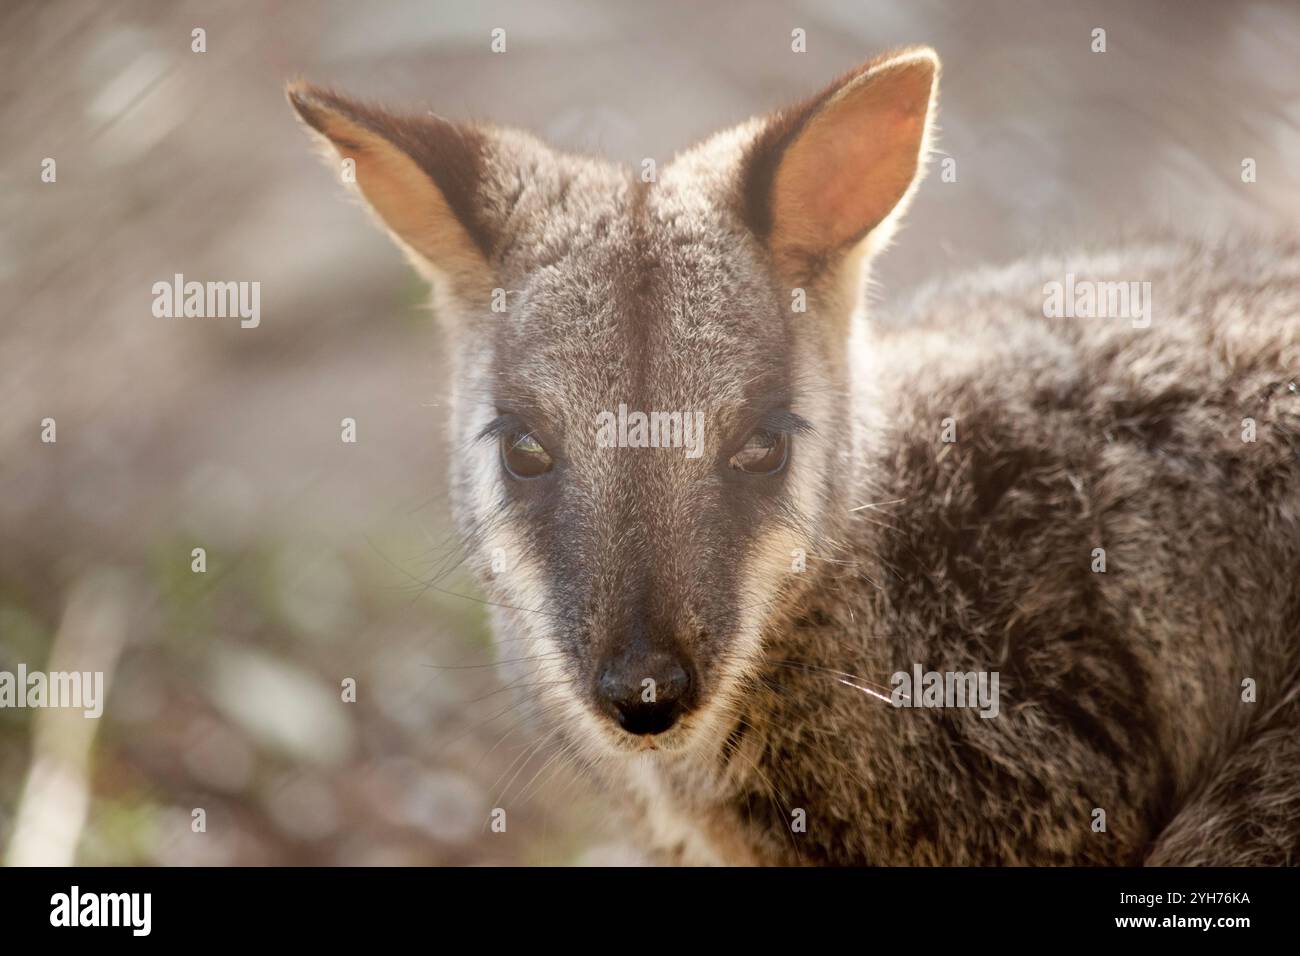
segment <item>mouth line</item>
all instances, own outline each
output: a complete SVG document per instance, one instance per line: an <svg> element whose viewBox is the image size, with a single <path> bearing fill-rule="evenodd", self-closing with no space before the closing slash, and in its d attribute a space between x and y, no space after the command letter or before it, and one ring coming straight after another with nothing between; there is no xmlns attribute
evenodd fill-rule
<svg viewBox="0 0 1300 956"><path fill-rule="evenodd" d="M693 733L693 727L688 723L680 722L668 730L661 733L640 735L632 734L616 726L611 723L605 725L603 734L606 738L609 746L622 755L637 755L650 753L673 754L686 750Z"/></svg>

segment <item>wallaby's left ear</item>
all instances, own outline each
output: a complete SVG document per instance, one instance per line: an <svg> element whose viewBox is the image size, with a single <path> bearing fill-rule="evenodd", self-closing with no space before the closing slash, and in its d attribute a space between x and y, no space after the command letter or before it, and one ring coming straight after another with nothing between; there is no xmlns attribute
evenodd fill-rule
<svg viewBox="0 0 1300 956"><path fill-rule="evenodd" d="M745 214L752 229L767 243L779 265L792 275L808 277L836 256L870 237L873 249L886 243L923 175L935 109L940 63L933 49L919 47L880 57L849 73L809 101L769 118L750 148L743 169Z"/></svg>

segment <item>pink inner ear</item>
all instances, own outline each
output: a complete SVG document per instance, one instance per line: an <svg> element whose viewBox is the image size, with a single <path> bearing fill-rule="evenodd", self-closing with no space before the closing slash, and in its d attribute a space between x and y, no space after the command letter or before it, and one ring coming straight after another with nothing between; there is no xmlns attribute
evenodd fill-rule
<svg viewBox="0 0 1300 956"><path fill-rule="evenodd" d="M896 207L916 175L924 133L933 73L928 64L918 64L921 68L903 67L869 79L814 117L787 150L776 176L773 193L773 241L790 251L810 255L829 251L864 237Z"/></svg>

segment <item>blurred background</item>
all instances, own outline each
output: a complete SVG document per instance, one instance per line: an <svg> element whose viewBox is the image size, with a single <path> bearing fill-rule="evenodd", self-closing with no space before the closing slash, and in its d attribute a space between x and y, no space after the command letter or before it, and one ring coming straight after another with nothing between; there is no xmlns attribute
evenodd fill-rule
<svg viewBox="0 0 1300 956"><path fill-rule="evenodd" d="M6 2L0 25L0 670L104 670L111 692L101 721L55 710L0 709L0 859L10 863L159 864L633 864L643 860L610 801L538 743L489 666L494 656L474 585L460 577L445 505L441 346L421 283L312 153L280 92L297 75L390 103L526 127L559 145L629 162L666 158L712 131L816 90L846 68L896 44L931 43L944 59L940 150L957 162L953 183L932 174L879 273L882 313L919 283L1032 251L1154 224L1198 233L1295 225L1300 205L1300 7L1294 3L744 2L315 3ZM236 319L155 319L151 286L173 277L261 282L261 327L241 330ZM340 442L341 418L357 419L358 443ZM495 806L509 811L505 834L486 826ZM43 418L57 420L57 443L40 442ZM192 548L206 548L207 572L191 572ZM490 52L491 30L506 30L506 53ZM1242 183L1243 158L1256 160L1257 183ZM793 29L806 30L807 53L791 52ZM1106 53L1090 52L1095 27L1106 30ZM206 30L206 53L191 52L193 29ZM356 679L357 702L342 701L341 681ZM57 181L41 181L43 159L56 159ZM206 833L191 827L195 808L205 810Z"/></svg>

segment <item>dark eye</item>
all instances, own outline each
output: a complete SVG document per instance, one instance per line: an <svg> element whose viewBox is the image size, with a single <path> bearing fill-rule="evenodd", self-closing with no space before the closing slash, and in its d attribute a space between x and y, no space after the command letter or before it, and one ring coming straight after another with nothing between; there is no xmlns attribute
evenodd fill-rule
<svg viewBox="0 0 1300 956"><path fill-rule="evenodd" d="M502 462L508 473L517 479L529 479L538 477L550 471L553 465L553 459L533 433L523 428L515 428L502 433L500 441Z"/></svg>
<svg viewBox="0 0 1300 956"><path fill-rule="evenodd" d="M789 432L766 429L756 429L748 438L744 447L730 459L729 463L732 468L753 475L769 475L780 471L788 460Z"/></svg>

